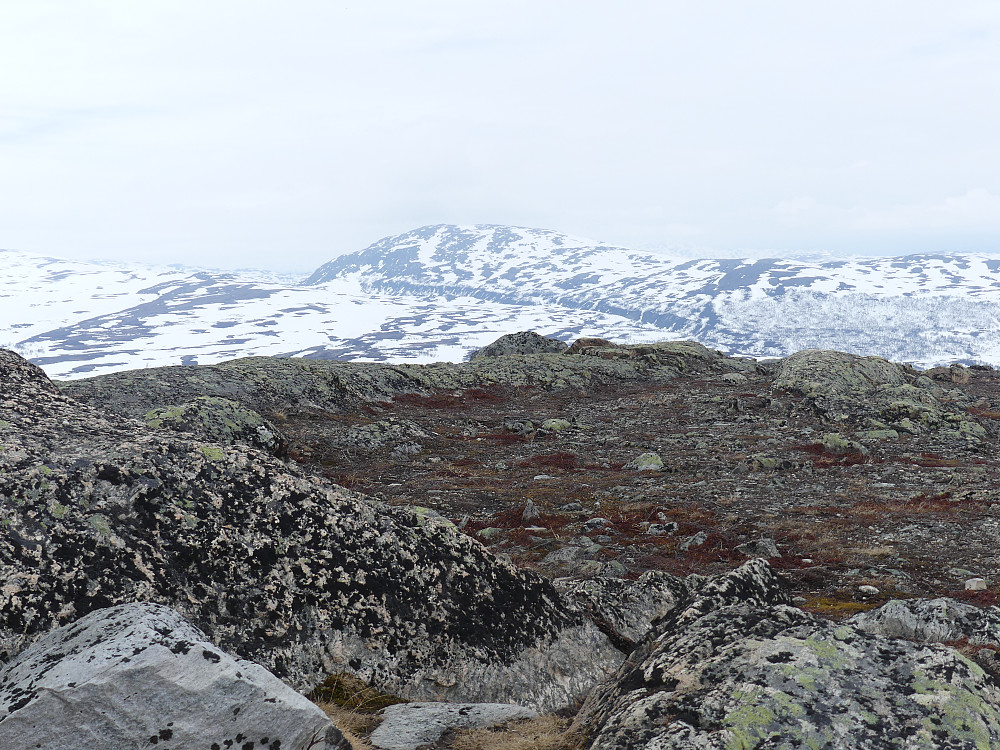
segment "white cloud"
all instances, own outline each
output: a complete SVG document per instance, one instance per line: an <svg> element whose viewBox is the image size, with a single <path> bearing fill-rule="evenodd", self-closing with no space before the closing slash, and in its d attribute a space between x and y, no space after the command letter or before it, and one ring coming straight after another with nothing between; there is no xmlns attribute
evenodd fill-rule
<svg viewBox="0 0 1000 750"><path fill-rule="evenodd" d="M374 1L350 6L306 0L285 3L177 0L66 2L37 0L5 7L0 35L0 246L56 255L131 257L217 264L309 267L393 232L440 221L528 223L636 247L696 246L708 253L744 248L856 251L909 246L919 228L931 228L943 248L952 237L997 246L996 196L1000 194L1000 101L1000 5L977 0L950 7L923 0L821 4L774 0L757 3L638 3L615 6L596 0Z"/></svg>

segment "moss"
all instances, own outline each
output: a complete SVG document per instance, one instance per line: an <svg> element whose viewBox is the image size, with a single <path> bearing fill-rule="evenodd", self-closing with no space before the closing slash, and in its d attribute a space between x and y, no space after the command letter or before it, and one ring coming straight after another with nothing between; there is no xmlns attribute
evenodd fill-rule
<svg viewBox="0 0 1000 750"><path fill-rule="evenodd" d="M106 517L100 514L95 514L88 519L89 524L101 537L110 537L111 533L110 523Z"/></svg>
<svg viewBox="0 0 1000 750"><path fill-rule="evenodd" d="M225 455L223 450L217 446L200 446L201 453L208 459L214 461L221 461Z"/></svg>
<svg viewBox="0 0 1000 750"><path fill-rule="evenodd" d="M963 740L965 747L975 747L979 750L988 750L993 747L990 739L991 725L995 733L1000 726L1000 714L977 694L973 687L964 683L957 685L931 678L917 671L911 684L913 691L912 700L936 711L922 721L925 731L932 736L944 729L951 738ZM956 659L963 661L972 672L981 678L985 674L980 667L956 652Z"/></svg>

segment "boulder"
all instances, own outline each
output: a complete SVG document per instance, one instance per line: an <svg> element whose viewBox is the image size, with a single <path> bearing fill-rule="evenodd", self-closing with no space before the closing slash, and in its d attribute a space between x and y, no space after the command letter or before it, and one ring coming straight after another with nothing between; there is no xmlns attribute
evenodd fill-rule
<svg viewBox="0 0 1000 750"><path fill-rule="evenodd" d="M450 525L430 521L405 507L391 507L303 473L254 448L209 443L97 411L60 394L39 369L10 352L0 351L0 420L12 428L0 432L0 566L0 660L8 660L41 634L98 609L132 601L153 601L176 609L221 648L259 663L297 689L306 691L331 674L350 671L386 692L410 699L524 703L545 711L567 706L616 668L622 657L607 638L541 576L517 569Z"/></svg>
<svg viewBox="0 0 1000 750"><path fill-rule="evenodd" d="M947 598L930 599L891 600L876 609L853 616L846 622L860 630L893 638L902 638L922 642L951 643L963 641L973 644L1000 647L1000 607L980 608L967 603Z"/></svg>
<svg viewBox="0 0 1000 750"><path fill-rule="evenodd" d="M948 748L996 747L1000 741L1000 685L977 665L953 649L872 635L849 624L838 625L789 606L777 578L764 561L754 560L729 574L688 582L690 593L654 630L630 656L614 678L591 693L573 724L591 750L663 750L818 747L849 750L861 747Z"/></svg>
<svg viewBox="0 0 1000 750"><path fill-rule="evenodd" d="M378 750L416 750L436 742L450 729L487 728L518 720L535 718L535 712L518 705L487 703L474 704L421 702L389 706L381 712L382 722L372 733L368 741Z"/></svg>
<svg viewBox="0 0 1000 750"><path fill-rule="evenodd" d="M331 439L334 444L350 451L370 452L390 446L413 444L420 445L417 441L429 438L429 434L410 420L391 418L360 425L353 425Z"/></svg>
<svg viewBox="0 0 1000 750"><path fill-rule="evenodd" d="M559 590L576 601L613 641L622 650L628 652L650 631L653 622L663 617L674 609L687 593L683 579L658 571L648 571L635 581L616 578L599 577L583 580L562 579L555 582Z"/></svg>
<svg viewBox="0 0 1000 750"><path fill-rule="evenodd" d="M647 452L639 455L625 464L623 468L627 470L644 471L658 471L664 469L664 463L661 457L655 452Z"/></svg>
<svg viewBox="0 0 1000 750"><path fill-rule="evenodd" d="M288 441L277 427L258 413L230 399L211 396L200 396L184 404L177 406L158 407L145 413L144 420L151 427L193 434L206 441L228 445L243 444L259 448L277 456L287 455Z"/></svg>
<svg viewBox="0 0 1000 750"><path fill-rule="evenodd" d="M905 381L902 368L880 357L863 357L848 353L828 350L808 349L791 355L781 362L774 384L775 388L786 390L819 400L837 398L854 400L861 399L884 387L904 385Z"/></svg>
<svg viewBox="0 0 1000 750"><path fill-rule="evenodd" d="M540 335L532 331L525 331L502 336L492 343L471 353L468 358L470 361L482 358L491 358L503 356L548 353L562 353L568 348L567 344L557 339Z"/></svg>
<svg viewBox="0 0 1000 750"><path fill-rule="evenodd" d="M96 611L39 639L0 672L0 748L57 748L61 750L120 749L157 746L179 748L254 747L264 749L313 747L317 750L350 750L350 745L319 708L255 663L232 658L170 608L152 604L126 604Z"/></svg>
<svg viewBox="0 0 1000 750"><path fill-rule="evenodd" d="M597 337L582 337L575 340L563 353L572 355L575 354L587 353L587 350L604 349L612 349L619 348L618 345L606 339Z"/></svg>

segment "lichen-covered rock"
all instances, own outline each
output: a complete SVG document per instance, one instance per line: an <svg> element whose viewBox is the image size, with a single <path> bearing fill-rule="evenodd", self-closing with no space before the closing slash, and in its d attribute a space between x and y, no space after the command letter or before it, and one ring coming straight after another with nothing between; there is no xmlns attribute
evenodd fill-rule
<svg viewBox="0 0 1000 750"><path fill-rule="evenodd" d="M391 418L361 425L354 425L334 437L332 442L336 445L352 451L373 451L393 445L406 444L420 444L414 442L430 436L413 421Z"/></svg>
<svg viewBox="0 0 1000 750"><path fill-rule="evenodd" d="M365 403L392 400L396 395L493 387L538 387L546 389L586 389L604 384L637 381L663 382L677 377L683 368L690 372L709 371L725 367L722 358L707 359L672 350L661 359L641 356L612 362L592 357L568 357L557 354L532 354L513 357L482 357L469 362L401 365L288 358L252 357L212 365L151 368L59 383L64 394L119 415L141 418L153 408L188 402L198 396L213 396L231 399L266 416L290 409L319 409L333 412L354 411Z"/></svg>
<svg viewBox="0 0 1000 750"><path fill-rule="evenodd" d="M553 581L561 592L575 600L604 631L621 650L628 652L650 631L652 623L668 614L685 598L686 590L683 579L658 571L649 571L634 581L601 577L580 580L560 579Z"/></svg>
<svg viewBox="0 0 1000 750"><path fill-rule="evenodd" d="M902 368L879 357L866 357L830 350L809 349L795 353L783 360L778 370L775 382L775 388L796 392L817 400L840 399L858 400L870 395L881 388L906 384Z"/></svg>
<svg viewBox="0 0 1000 750"><path fill-rule="evenodd" d="M923 642L951 643L963 641L973 644L994 646L1000 648L1000 608L994 607L980 608L967 603L947 598L932 599L891 600L877 609L856 615L846 622L860 630L893 638L902 638Z"/></svg>
<svg viewBox="0 0 1000 750"><path fill-rule="evenodd" d="M525 331L502 336L490 344L469 354L469 360L514 355L549 353L559 354L565 351L568 347L566 343L554 338L542 336L532 331Z"/></svg>
<svg viewBox="0 0 1000 750"><path fill-rule="evenodd" d="M155 408L144 415L144 420L150 427L190 433L204 440L225 445L244 444L259 448L277 456L287 455L288 441L276 426L256 412L230 399L208 396L200 396L187 403L177 406L168 406Z"/></svg>
<svg viewBox="0 0 1000 750"><path fill-rule="evenodd" d="M902 366L877 357L863 357L842 352L812 349L795 353L780 362L773 387L805 396L814 407L830 421L843 421L851 419L886 430L891 426L895 431L916 434L935 430L943 438L976 445L988 437L988 431L965 412L961 404L969 405L968 396L962 392L945 391L925 376L917 376ZM861 445L850 440L849 452L866 452ZM870 434L867 439L885 439ZM833 452L845 452L834 447ZM954 411L956 403L961 411Z"/></svg>
<svg viewBox="0 0 1000 750"><path fill-rule="evenodd" d="M611 682L594 689L577 718L575 727L591 750L794 749L811 747L850 750L863 747L934 748L987 748L1000 744L1000 685L981 668L953 649L937 645L925 645L869 634L849 625L838 625L786 605L776 578L762 561L752 561L733 573L689 583L690 598L674 609L630 656Z"/></svg>
<svg viewBox="0 0 1000 750"><path fill-rule="evenodd" d="M39 635L100 608L131 601L158 602L177 610L223 648L258 662L298 689L308 689L332 673L353 672L387 692L414 699L521 703L548 710L573 702L620 662L621 655L584 615L567 604L546 580L492 556L482 545L447 525L428 522L405 508L393 508L301 473L256 449L202 442L101 413L60 394L41 371L10 352L0 351L0 420L12 427L0 432L0 570L0 660L8 660Z"/></svg>
<svg viewBox="0 0 1000 750"><path fill-rule="evenodd" d="M647 452L639 455L624 465L625 470L646 471L658 471L664 469L664 463L661 457L655 452Z"/></svg>
<svg viewBox="0 0 1000 750"><path fill-rule="evenodd" d="M351 746L320 709L257 664L232 658L170 608L149 604L126 604L90 613L73 624L47 633L0 672L0 748L56 748L60 750L127 749L157 746L183 748L259 747L263 750L312 747L316 750L350 750Z"/></svg>

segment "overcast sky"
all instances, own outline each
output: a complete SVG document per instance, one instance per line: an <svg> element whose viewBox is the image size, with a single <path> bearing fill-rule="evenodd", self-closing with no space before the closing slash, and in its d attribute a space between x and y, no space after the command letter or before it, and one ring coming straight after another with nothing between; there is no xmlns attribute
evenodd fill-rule
<svg viewBox="0 0 1000 750"><path fill-rule="evenodd" d="M54 256L305 270L388 235L431 223L496 223L547 228L641 249L679 250L707 255L1000 251L1000 4L994 0L787 0L622 0L367 0L363 3L328 0L65 0L0 1L0 247Z"/></svg>

